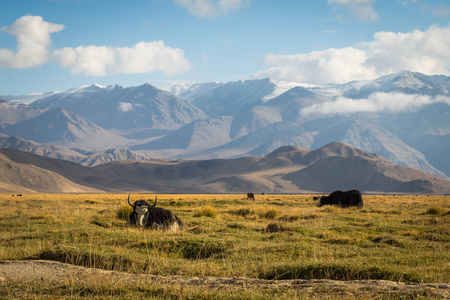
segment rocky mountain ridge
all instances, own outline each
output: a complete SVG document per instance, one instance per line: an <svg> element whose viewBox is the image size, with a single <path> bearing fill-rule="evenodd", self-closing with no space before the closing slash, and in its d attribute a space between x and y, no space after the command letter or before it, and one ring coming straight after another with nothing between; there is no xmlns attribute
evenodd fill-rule
<svg viewBox="0 0 450 300"><path fill-rule="evenodd" d="M332 142L338 141L382 156L395 164L410 167L445 178L450 176L450 163L446 154L450 140L450 77L440 75L428 76L423 74L404 71L367 81L317 86L287 82L279 82L268 79L249 80L236 82L172 85L165 91L146 84L137 87L123 88L119 86L86 86L52 94L33 103L26 109L34 109L41 114L57 109L62 109L81 117L90 122L90 127L104 133L104 139L89 135L90 130L85 130L72 126L66 136L54 134L51 143L68 148L103 151L116 148L138 151L147 157L167 159L194 159L233 158L245 156L264 156L282 146L300 146L311 149L317 149ZM41 143L51 141L43 138L58 128L68 127L69 121L56 123L56 117L51 117L39 124L30 125L30 120L16 118L15 122L1 125L0 132ZM18 108L7 104L2 115L17 115ZM41 128L40 134L29 135L30 127ZM77 136L76 140L71 142L67 136Z"/></svg>

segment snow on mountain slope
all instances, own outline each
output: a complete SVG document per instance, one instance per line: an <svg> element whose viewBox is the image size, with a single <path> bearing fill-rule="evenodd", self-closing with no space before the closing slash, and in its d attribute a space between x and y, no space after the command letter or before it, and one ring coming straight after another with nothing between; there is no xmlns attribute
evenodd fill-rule
<svg viewBox="0 0 450 300"><path fill-rule="evenodd" d="M378 92L388 93L393 92L408 94L416 94L433 96L440 95L449 95L450 87L450 81L449 77L441 75L428 76L423 74L407 71L400 71L402 72L387 75L371 81L354 82L350 84L342 85L346 87L343 96L350 98L366 98L371 94Z"/></svg>
<svg viewBox="0 0 450 300"><path fill-rule="evenodd" d="M22 104L15 104L5 100L0 100L0 127L9 124L15 124L37 116L43 112L41 109L35 108Z"/></svg>
<svg viewBox="0 0 450 300"><path fill-rule="evenodd" d="M450 77L438 75L432 76L405 71L370 80L349 82L345 84L331 84L324 86L312 86L288 82L273 81L267 78L223 83L176 84L166 88L180 97L167 91L163 91L148 84L127 88L116 86L103 87L96 85L80 87L39 100L32 106L44 109L60 107L74 111L98 125L132 139L130 145L147 152L156 157L175 158L235 157L241 155L264 155L280 146L295 145L312 148L334 141L343 141L381 155L396 163L420 169L437 175L442 170L450 170L449 161L432 157L436 151L427 151L427 156L423 156L417 145L422 136L429 135L436 141L446 140L439 138L450 134ZM426 161L433 160L433 167ZM217 122L220 126L214 127Z"/></svg>
<svg viewBox="0 0 450 300"><path fill-rule="evenodd" d="M195 99L202 96L202 94L206 94L212 92L210 91L224 84L223 83L215 82L210 82L206 83L198 83L194 84L180 83L169 85L171 86L162 87L162 89L168 91L184 100L191 102Z"/></svg>
<svg viewBox="0 0 450 300"><path fill-rule="evenodd" d="M316 85L300 83L288 81L280 80L272 80L270 79L273 84L275 85L275 89L274 90L271 94L267 95L262 98L263 101L266 102L277 97L286 92L297 87L305 88L305 89L318 87Z"/></svg>
<svg viewBox="0 0 450 300"><path fill-rule="evenodd" d="M255 105L260 105L272 99L297 86L308 87L314 87L310 85L293 82L285 81L275 81L267 78L257 79L224 83L213 82L189 85L185 84L178 84L167 87L167 89L183 99L191 102L211 116L222 115L233 115L242 110L249 109Z"/></svg>
<svg viewBox="0 0 450 300"><path fill-rule="evenodd" d="M192 100L192 103L201 109L210 116L220 116L233 115L241 111L263 103L262 98L272 93L275 89L275 85L267 77L266 79L241 81L225 83L204 93Z"/></svg>
<svg viewBox="0 0 450 300"><path fill-rule="evenodd" d="M32 106L45 109L57 107L72 111L107 129L129 129L144 128L167 129L176 129L195 120L206 118L206 115L200 110L191 104L179 98L168 92L156 88L149 84L145 84L140 86L125 88L118 86L113 86L103 87L95 85L73 89L47 98L41 99L33 103Z"/></svg>
<svg viewBox="0 0 450 300"><path fill-rule="evenodd" d="M36 101L37 100L52 96L53 95L60 93L60 91L52 91L54 92L40 93L34 93L23 95L1 95L0 98L2 100L6 100L12 103L17 104L24 104L28 105Z"/></svg>

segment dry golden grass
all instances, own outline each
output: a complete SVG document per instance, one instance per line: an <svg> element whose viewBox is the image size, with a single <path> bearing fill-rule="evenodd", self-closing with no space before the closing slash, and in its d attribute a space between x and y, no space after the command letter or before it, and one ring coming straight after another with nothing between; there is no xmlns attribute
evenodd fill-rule
<svg viewBox="0 0 450 300"><path fill-rule="evenodd" d="M450 196L396 196L364 195L364 209L345 209L330 206L318 208L310 195L256 195L256 201L247 201L245 195L158 195L158 206L172 210L183 222L187 229L177 232L163 232L127 227L125 217L129 208L126 204L127 194L31 194L22 196L0 195L0 260L49 259L83 266L138 273L161 275L244 277L271 279L336 279L340 280L377 279L412 282L450 282ZM132 201L144 199L151 203L156 195L149 194L132 194ZM207 297L221 296L213 293ZM243 298L253 298L251 294Z"/></svg>

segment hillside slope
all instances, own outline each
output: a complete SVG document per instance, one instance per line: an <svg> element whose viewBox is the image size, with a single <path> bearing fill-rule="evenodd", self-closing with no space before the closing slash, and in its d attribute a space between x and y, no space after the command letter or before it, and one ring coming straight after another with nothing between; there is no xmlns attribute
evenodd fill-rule
<svg viewBox="0 0 450 300"><path fill-rule="evenodd" d="M244 193L248 191L270 193L304 193L329 192L339 189L358 189L363 192L392 193L450 194L450 181L409 168L395 165L378 155L365 152L341 143L335 142L316 150L299 147L283 147L266 156L258 157L244 157L233 159L189 160L116 161L90 168L67 162L43 157L24 152L7 149L0 150L0 169L2 176L1 180L10 184L14 184L42 192L54 191L55 187L62 191L70 191L94 189L109 192L199 193Z"/></svg>
<svg viewBox="0 0 450 300"><path fill-rule="evenodd" d="M4 193L28 193L32 192L49 193L88 193L101 192L100 190L93 188L77 184L58 173L29 163L24 163L18 162L10 158L7 154L0 152L0 191Z"/></svg>

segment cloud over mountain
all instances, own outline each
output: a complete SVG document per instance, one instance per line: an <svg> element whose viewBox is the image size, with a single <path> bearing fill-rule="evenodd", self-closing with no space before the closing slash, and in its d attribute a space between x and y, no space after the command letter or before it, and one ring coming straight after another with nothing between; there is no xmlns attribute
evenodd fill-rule
<svg viewBox="0 0 450 300"><path fill-rule="evenodd" d="M382 112L397 113L407 111L414 111L424 106L437 103L445 103L450 105L450 97L442 96L433 96L413 94L393 93L374 93L366 99L352 99L344 97L337 97L333 102L318 103L302 109L301 114L303 116L316 115L346 115L359 112Z"/></svg>
<svg viewBox="0 0 450 300"><path fill-rule="evenodd" d="M450 74L450 34L450 26L445 27L431 26L425 31L415 30L409 33L381 32L374 33L372 41L359 43L354 47L349 47L338 49L333 48L317 51L287 55L280 55L272 53L266 54L264 61L269 68L256 73L254 77L270 77L274 79L285 79L316 84L342 83L354 80L366 80L402 70L409 70L426 74Z"/></svg>

